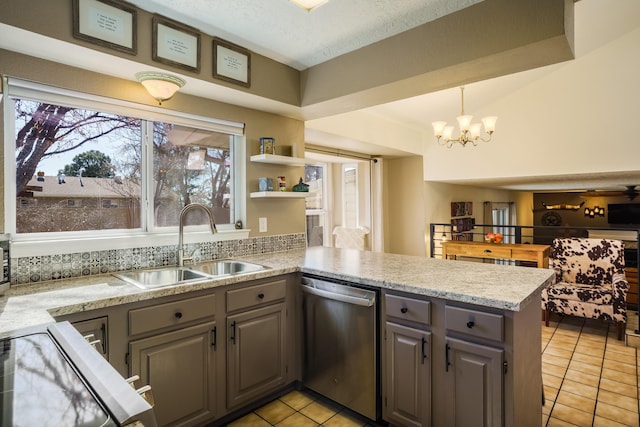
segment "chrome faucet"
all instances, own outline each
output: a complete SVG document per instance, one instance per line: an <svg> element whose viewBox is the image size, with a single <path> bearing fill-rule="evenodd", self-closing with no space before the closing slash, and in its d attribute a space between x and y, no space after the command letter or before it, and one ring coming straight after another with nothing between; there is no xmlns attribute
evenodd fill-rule
<svg viewBox="0 0 640 427"><path fill-rule="evenodd" d="M184 221L188 212L196 208L199 208L205 211L209 217L210 227L213 234L217 233L217 229L215 224L214 217L210 209L206 206L202 204L198 203L191 203L183 207L179 216L179 231L178 254L178 266L183 266L185 261L191 261L193 257L185 257L184 254L183 233L184 235Z"/></svg>

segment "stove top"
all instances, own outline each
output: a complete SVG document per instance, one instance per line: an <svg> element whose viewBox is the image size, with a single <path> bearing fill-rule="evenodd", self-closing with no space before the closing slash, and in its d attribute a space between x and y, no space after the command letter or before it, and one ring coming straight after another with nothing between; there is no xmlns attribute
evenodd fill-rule
<svg viewBox="0 0 640 427"><path fill-rule="evenodd" d="M95 396L49 334L45 333L35 333L27 335L0 340L0 427L63 426L111 426L116 425L101 403Z"/></svg>

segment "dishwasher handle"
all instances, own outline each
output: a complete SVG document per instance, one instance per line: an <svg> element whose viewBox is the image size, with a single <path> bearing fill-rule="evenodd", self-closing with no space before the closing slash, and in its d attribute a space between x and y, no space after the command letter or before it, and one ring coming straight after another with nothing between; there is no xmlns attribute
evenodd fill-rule
<svg viewBox="0 0 640 427"><path fill-rule="evenodd" d="M369 307L375 305L375 298L369 298L361 297L338 293L317 288L309 286L302 284L302 291L309 294L318 296L338 301L360 306Z"/></svg>

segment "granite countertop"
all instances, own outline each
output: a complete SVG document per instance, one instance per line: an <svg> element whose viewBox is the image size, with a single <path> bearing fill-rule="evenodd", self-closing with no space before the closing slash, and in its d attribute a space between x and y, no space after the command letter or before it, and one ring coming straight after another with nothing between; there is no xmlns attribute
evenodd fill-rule
<svg viewBox="0 0 640 427"><path fill-rule="evenodd" d="M0 338L18 329L53 322L55 317L85 311L217 287L299 271L354 283L407 292L512 311L519 311L531 302L539 302L539 290L553 281L553 274L551 270L429 258L330 248L317 247L306 249L245 257L241 259L271 267L263 271L193 283L144 290L127 283L110 274L45 282L39 284L14 286L0 298Z"/></svg>

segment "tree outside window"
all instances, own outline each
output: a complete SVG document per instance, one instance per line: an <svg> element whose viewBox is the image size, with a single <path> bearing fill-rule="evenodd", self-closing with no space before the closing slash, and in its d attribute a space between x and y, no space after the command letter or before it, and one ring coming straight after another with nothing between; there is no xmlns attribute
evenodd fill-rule
<svg viewBox="0 0 640 427"><path fill-rule="evenodd" d="M230 223L232 218L231 187L231 135L160 122L153 122L153 133L147 139L145 121L136 118L78 108L33 101L15 99L16 139L16 233L29 233L129 229L141 229L145 197L152 199L154 227L175 226L180 209L190 202L199 202L212 207L218 223ZM143 171L143 140L151 140L152 171ZM153 194L145 195L147 179L152 180Z"/></svg>

